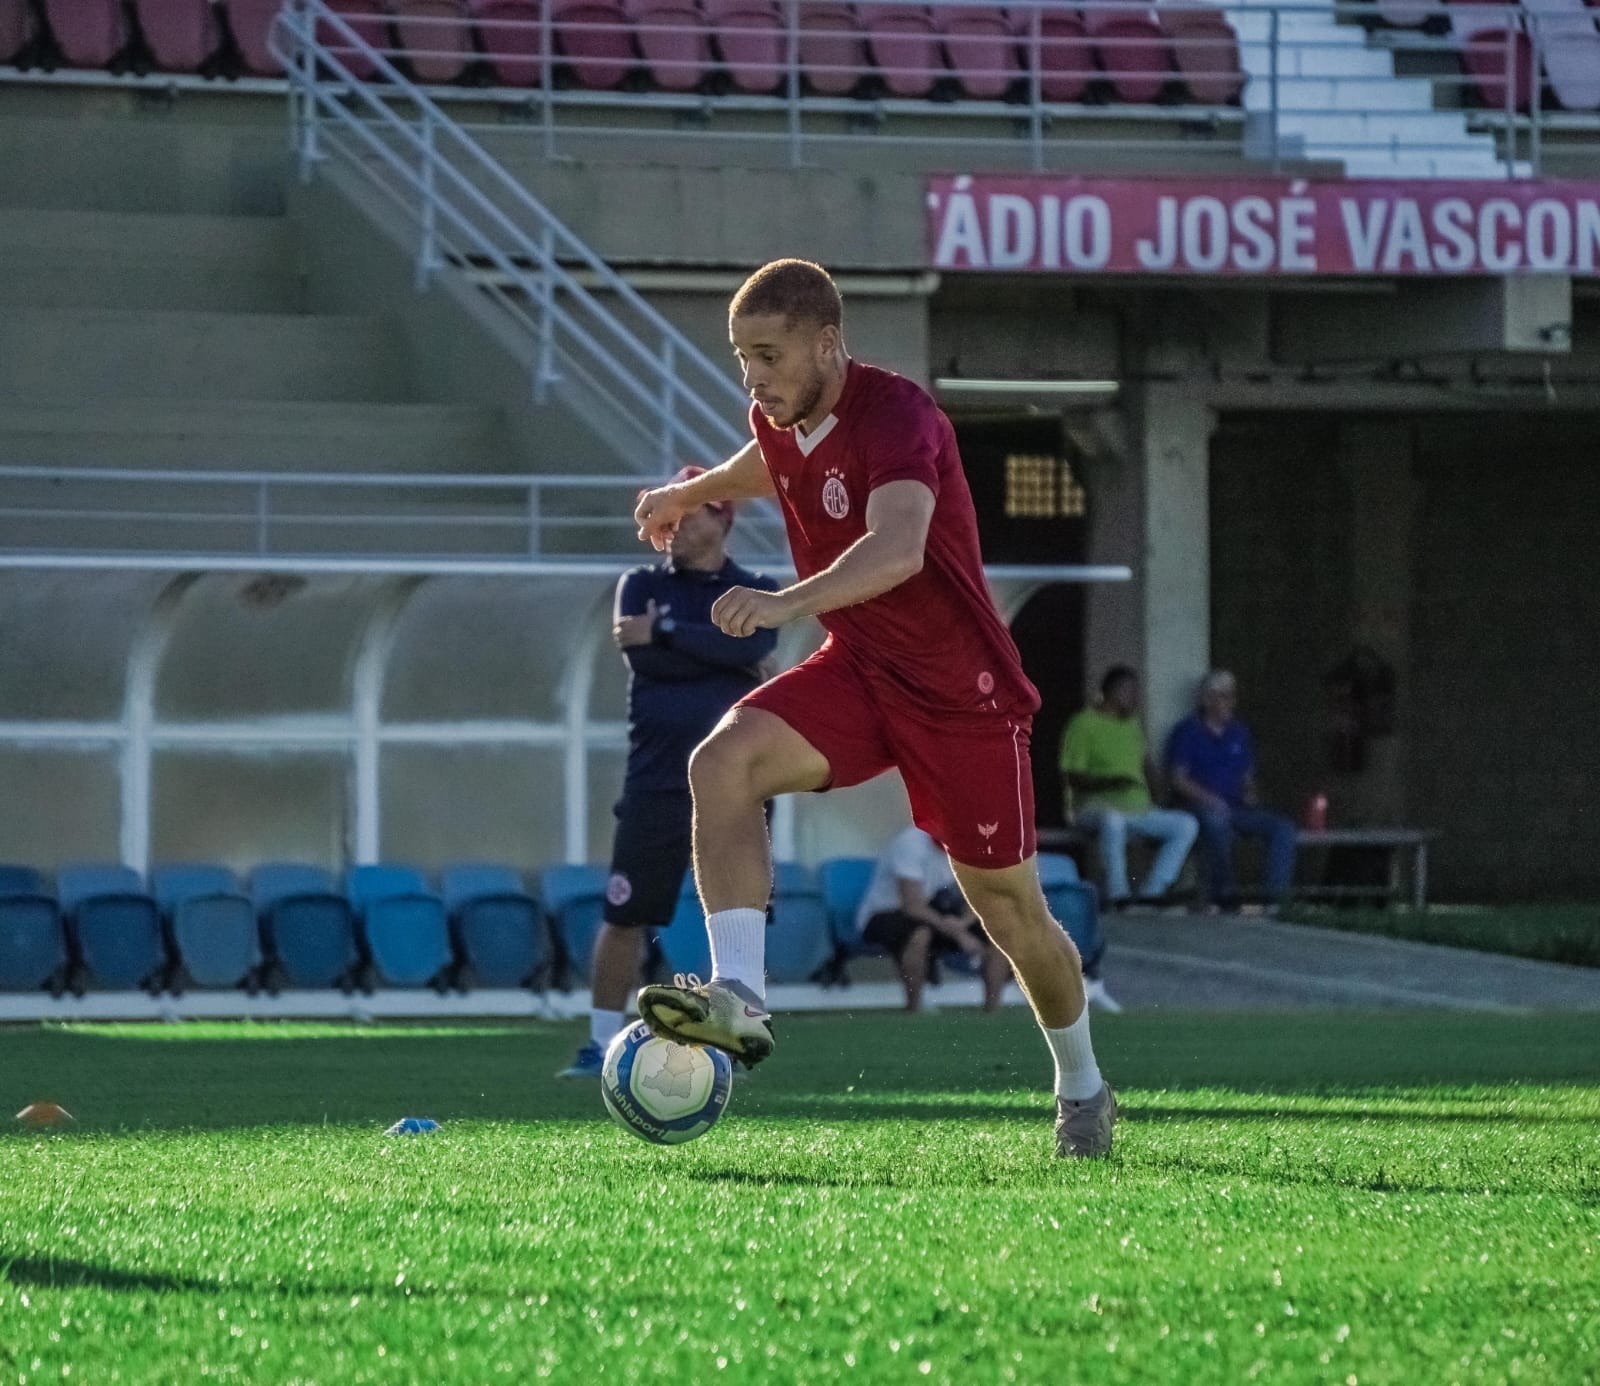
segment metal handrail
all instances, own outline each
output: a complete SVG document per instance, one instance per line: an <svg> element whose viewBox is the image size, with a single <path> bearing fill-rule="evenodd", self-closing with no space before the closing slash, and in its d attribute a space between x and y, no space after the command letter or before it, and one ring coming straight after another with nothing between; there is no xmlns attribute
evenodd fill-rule
<svg viewBox="0 0 1600 1386"><path fill-rule="evenodd" d="M420 233L416 254L418 288L450 264L489 263L502 281L481 287L526 332L533 347L533 394L545 399L562 366L601 394L605 407L656 446L647 468L636 451L623 451L638 470L659 473L688 460L714 465L748 440L733 421L748 411L749 401L724 368L717 366L390 61L322 0L293 0L281 13L272 35L273 49L287 66L295 119L294 138L303 179L334 152L406 210ZM577 271L588 275L627 312L626 318L579 281ZM358 81L350 62L357 59L383 80Z"/></svg>

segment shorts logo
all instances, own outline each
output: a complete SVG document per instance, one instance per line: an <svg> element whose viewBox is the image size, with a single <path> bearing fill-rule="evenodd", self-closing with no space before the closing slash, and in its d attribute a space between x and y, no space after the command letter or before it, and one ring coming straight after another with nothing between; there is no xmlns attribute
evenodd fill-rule
<svg viewBox="0 0 1600 1386"><path fill-rule="evenodd" d="M785 492L788 491L790 484L790 478L786 475L782 475L779 479L782 487Z"/></svg>
<svg viewBox="0 0 1600 1386"><path fill-rule="evenodd" d="M848 515L850 506L849 497L840 472L833 470L828 472L822 488L821 497L824 510L832 519L841 520Z"/></svg>
<svg viewBox="0 0 1600 1386"><path fill-rule="evenodd" d="M980 673L977 680L977 686L980 694L987 696L993 692L995 685L994 677L990 671L985 670Z"/></svg>
<svg viewBox="0 0 1600 1386"><path fill-rule="evenodd" d="M980 823L977 825L979 833L986 839L991 837L998 831L999 823L986 824Z"/></svg>
<svg viewBox="0 0 1600 1386"><path fill-rule="evenodd" d="M621 907L631 899L632 893L631 882L627 876L619 872L611 875L607 882L605 896L608 903L615 907Z"/></svg>

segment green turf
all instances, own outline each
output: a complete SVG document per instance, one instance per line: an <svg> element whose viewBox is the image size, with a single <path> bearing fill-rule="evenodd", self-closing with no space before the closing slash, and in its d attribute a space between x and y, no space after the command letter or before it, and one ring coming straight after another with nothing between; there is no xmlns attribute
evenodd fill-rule
<svg viewBox="0 0 1600 1386"><path fill-rule="evenodd" d="M1343 909L1297 904L1291 913L1294 920L1323 927L1375 934L1583 966L1600 967L1600 904L1569 903L1496 906L1436 905L1421 913L1406 909Z"/></svg>
<svg viewBox="0 0 1600 1386"><path fill-rule="evenodd" d="M599 1117L596 1091L549 1081L579 1036L574 1025L56 1027L0 1030L0 1091L11 1110L48 1095L78 1115L70 1134L0 1137L0 1382L200 1381L558 1381L1335 1382L1582 1382L1600 1380L1600 1048L1595 1020L1406 1014L1128 1017L1096 1021L1097 1047L1127 1109L1114 1159L1095 1165L1052 1159L1042 1046L1023 1013L784 1018L774 1062L738 1084L730 1116L702 1141L673 1151L645 1147ZM445 1121L435 1136L386 1140L381 1127L407 1113Z"/></svg>

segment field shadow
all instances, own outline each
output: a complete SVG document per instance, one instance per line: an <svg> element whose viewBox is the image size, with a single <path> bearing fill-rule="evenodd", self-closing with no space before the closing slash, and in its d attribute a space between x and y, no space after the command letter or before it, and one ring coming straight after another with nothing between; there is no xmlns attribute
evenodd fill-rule
<svg viewBox="0 0 1600 1386"><path fill-rule="evenodd" d="M433 1291L424 1285L359 1285L238 1279L215 1279L179 1273L130 1270L66 1257L16 1257L8 1260L0 1251L0 1281L35 1289L90 1288L116 1292L232 1294L305 1298L331 1297L410 1298L428 1297Z"/></svg>

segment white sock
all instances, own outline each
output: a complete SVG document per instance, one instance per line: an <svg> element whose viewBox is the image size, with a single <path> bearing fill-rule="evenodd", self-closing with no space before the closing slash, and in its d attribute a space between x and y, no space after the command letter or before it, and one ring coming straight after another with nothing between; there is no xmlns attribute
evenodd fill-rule
<svg viewBox="0 0 1600 1386"><path fill-rule="evenodd" d="M1070 1101L1080 1101L1095 1097L1104 1083L1092 1050L1089 1031L1089 1013L1086 1005L1079 1019L1067 1027L1054 1029L1041 1027L1054 1057L1056 1067L1055 1094Z"/></svg>
<svg viewBox="0 0 1600 1386"><path fill-rule="evenodd" d="M625 1016L623 1011L594 1008L591 1011L591 1040L605 1049L622 1029L624 1025Z"/></svg>
<svg viewBox="0 0 1600 1386"><path fill-rule="evenodd" d="M764 958L766 915L764 910L755 908L737 908L711 913L706 917L713 963L713 979L737 982L748 988L763 1002L765 997Z"/></svg>

